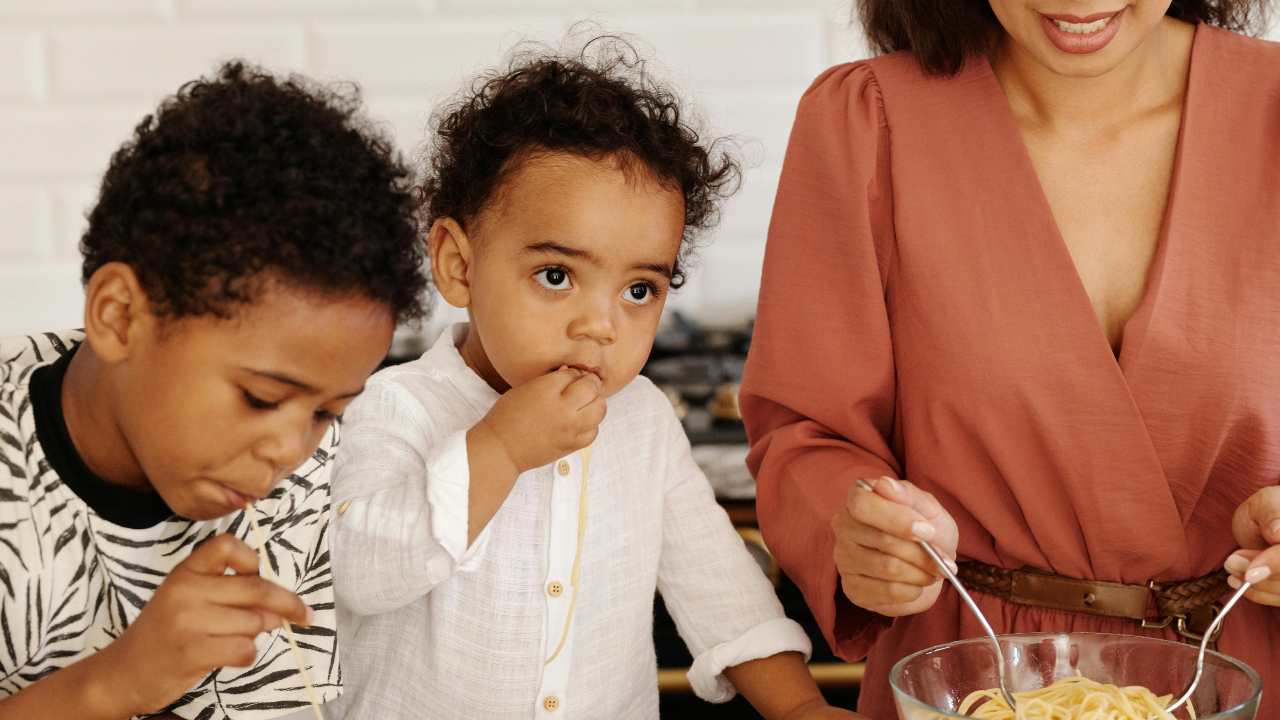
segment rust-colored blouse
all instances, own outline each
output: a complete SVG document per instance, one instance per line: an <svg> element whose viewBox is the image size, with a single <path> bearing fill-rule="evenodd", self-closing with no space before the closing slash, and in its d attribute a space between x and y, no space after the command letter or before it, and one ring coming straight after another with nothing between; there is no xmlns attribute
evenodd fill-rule
<svg viewBox="0 0 1280 720"><path fill-rule="evenodd" d="M1168 207L1143 300L1126 327L1118 360L1109 346L1055 224L1003 91L987 62L973 62L956 77L926 77L909 54L897 54L831 69L818 79L800 102L771 223L756 331L742 392L762 531L785 571L799 584L834 649L847 660L869 656L860 709L877 719L895 717L887 676L892 663L911 651L981 633L952 590L926 613L894 621L857 609L839 592L829 522L857 477L906 476L937 496L959 524L961 557L1010 568L1031 566L1066 576L1133 583L1190 578L1216 570L1235 547L1229 523L1236 507L1260 488L1280 482L1280 46L1203 26L1197 30ZM1259 718L1280 718L1280 610L1245 602L1227 620L1219 648L1256 667L1269 686ZM978 600L999 631L1145 632L1131 622L1015 605L981 594Z"/></svg>

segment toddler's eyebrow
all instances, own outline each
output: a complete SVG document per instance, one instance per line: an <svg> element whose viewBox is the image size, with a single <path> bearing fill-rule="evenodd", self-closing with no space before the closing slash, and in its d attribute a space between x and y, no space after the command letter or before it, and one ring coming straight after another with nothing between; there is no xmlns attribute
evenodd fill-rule
<svg viewBox="0 0 1280 720"><path fill-rule="evenodd" d="M591 264L598 266L603 265L599 257L587 250L572 247L549 241L527 244L524 249L525 253L557 254L584 260Z"/></svg>
<svg viewBox="0 0 1280 720"><path fill-rule="evenodd" d="M527 244L523 251L530 254L557 254L573 258L581 259L597 267L603 265L599 257L590 251L549 241ZM656 273L668 279L672 278L673 270L670 264L659 262L640 262L631 266L631 270L644 270Z"/></svg>
<svg viewBox="0 0 1280 720"><path fill-rule="evenodd" d="M654 263L638 263L632 266L632 270L644 270L653 272L660 275L669 280L673 277L673 272L672 267L665 263L658 262Z"/></svg>

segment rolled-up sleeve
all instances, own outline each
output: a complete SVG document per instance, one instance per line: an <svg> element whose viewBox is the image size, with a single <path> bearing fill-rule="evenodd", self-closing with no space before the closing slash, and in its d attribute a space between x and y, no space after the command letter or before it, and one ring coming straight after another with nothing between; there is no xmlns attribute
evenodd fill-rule
<svg viewBox="0 0 1280 720"><path fill-rule="evenodd" d="M350 407L344 417L342 450L338 456L333 477L335 511L332 544L335 591L339 603L358 616L392 611L421 597L484 552L484 535L468 548L469 467L465 429L437 437L422 403L392 384L374 384Z"/></svg>
<svg viewBox="0 0 1280 720"><path fill-rule="evenodd" d="M732 698L736 691L723 673L726 668L787 651L801 652L808 659L812 645L801 627L786 617L772 587L716 500L710 484L693 460L688 441L676 420L671 416L667 433L668 452L661 553L658 578L658 589L694 659L688 676L695 693L704 700L721 703Z"/></svg>

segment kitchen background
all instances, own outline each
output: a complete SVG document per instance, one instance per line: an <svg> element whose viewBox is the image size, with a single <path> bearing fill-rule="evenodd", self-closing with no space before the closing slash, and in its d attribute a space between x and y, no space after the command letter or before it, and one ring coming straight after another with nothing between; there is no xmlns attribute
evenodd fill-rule
<svg viewBox="0 0 1280 720"><path fill-rule="evenodd" d="M736 383L749 339L770 210L795 104L810 80L831 64L868 56L865 43L850 19L851 0L290 0L0 0L0 313L0 335L79 326L81 306L77 244L103 167L140 118L184 81L210 71L220 59L241 55L277 71L297 71L319 79L353 81L363 88L368 114L385 125L403 151L413 157L423 140L431 108L476 70L498 62L515 43L530 39L559 45L576 21L592 20L600 30L632 34L656 73L676 83L711 132L739 138L748 167L741 192L726 206L720 227L710 234L687 286L674 296L648 374L668 391L727 510L766 569L773 573L789 614L810 622L797 591L776 573L754 527L753 486L742 464L746 441L736 417ZM744 703L714 708L690 698L682 673L689 660L661 608L654 626L659 648L664 717L752 717ZM816 635L815 672L831 700L846 704L855 698L859 667L834 663ZM401 330L389 363L414 355L457 313L440 306L425 328Z"/></svg>

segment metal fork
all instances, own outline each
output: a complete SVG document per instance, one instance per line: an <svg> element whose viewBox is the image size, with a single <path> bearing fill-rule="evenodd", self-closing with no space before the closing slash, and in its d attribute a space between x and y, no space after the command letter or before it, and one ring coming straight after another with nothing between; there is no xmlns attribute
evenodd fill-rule
<svg viewBox="0 0 1280 720"><path fill-rule="evenodd" d="M970 611L979 622L988 637L996 655L998 667L999 689L1010 709L1016 708L1016 702L1006 683L1006 661L1000 644L996 634L982 612L956 575L952 571L944 559L928 541L916 540L926 552L956 590ZM870 492L874 492L873 486L860 478L856 484L861 489Z"/></svg>
<svg viewBox="0 0 1280 720"><path fill-rule="evenodd" d="M1212 638L1216 637L1219 629L1228 612L1232 609L1250 588L1252 583L1244 582L1242 584L1224 605L1202 637L1196 661L1196 671L1189 687L1180 697L1165 709L1170 714L1188 701L1203 677L1205 657L1208 645Z"/></svg>

